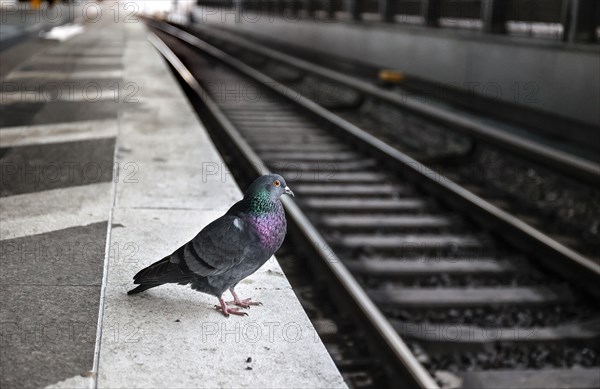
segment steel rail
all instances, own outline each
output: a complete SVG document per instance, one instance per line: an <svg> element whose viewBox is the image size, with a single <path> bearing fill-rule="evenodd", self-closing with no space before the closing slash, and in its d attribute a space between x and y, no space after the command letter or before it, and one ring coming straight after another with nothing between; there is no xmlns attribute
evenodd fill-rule
<svg viewBox="0 0 600 389"><path fill-rule="evenodd" d="M150 21L153 26L188 43L258 82L319 118L333 125L339 132L384 161L393 165L425 189L434 194L442 201L461 209L485 227L498 233L506 240L538 260L541 265L548 268L569 279L595 297L600 299L600 289L596 287L600 281L600 266L589 258L557 241L509 213L492 204L375 137L331 112L313 101L298 94L259 71L191 34L164 22Z"/></svg>
<svg viewBox="0 0 600 389"><path fill-rule="evenodd" d="M438 107L408 96L403 96L393 92L384 90L375 85L293 56L256 44L227 31L220 29L217 33L208 26L196 23L193 27L217 39L229 42L255 52L282 63L342 84L365 94L410 111L416 114L477 138L516 153L526 158L559 170L568 175L590 183L596 184L600 182L600 164L561 150L508 132L497 126Z"/></svg>
<svg viewBox="0 0 600 389"><path fill-rule="evenodd" d="M379 343L385 347L384 352L392 358L396 368L402 369L401 376L408 379L407 384L412 387L440 389L435 381L418 361L390 323L373 302L323 238L292 199L285 197L282 201L288 215L288 220L294 224L303 235L306 244L310 245L313 252L317 253L323 265L344 291L356 308L368 322L368 326L375 331L379 339ZM232 123L221 111L217 105L209 96L208 92L202 87L189 70L159 37L150 32L148 40L165 58L200 99L212 117L226 135L228 142L234 146L246 165L252 169L254 174L264 174L270 172L266 166L243 138Z"/></svg>

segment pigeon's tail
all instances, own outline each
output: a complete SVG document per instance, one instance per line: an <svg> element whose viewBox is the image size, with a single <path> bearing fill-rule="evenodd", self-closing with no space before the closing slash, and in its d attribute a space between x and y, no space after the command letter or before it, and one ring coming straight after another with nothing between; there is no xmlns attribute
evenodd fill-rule
<svg viewBox="0 0 600 389"><path fill-rule="evenodd" d="M191 281L192 275L187 268L183 269L177 264L170 261L171 256L168 256L154 263L138 272L134 277L134 284L139 284L139 286L128 292L129 295L136 294L155 287L168 283L177 283L186 284Z"/></svg>
<svg viewBox="0 0 600 389"><path fill-rule="evenodd" d="M139 271L138 273L134 275L134 284L153 284L158 283L160 284L165 282L161 282L160 278L162 278L164 274L169 273L169 269L171 266L170 260L170 255L158 261Z"/></svg>
<svg viewBox="0 0 600 389"><path fill-rule="evenodd" d="M151 288L162 285L163 284L142 284L127 292L128 295L131 295L139 293Z"/></svg>

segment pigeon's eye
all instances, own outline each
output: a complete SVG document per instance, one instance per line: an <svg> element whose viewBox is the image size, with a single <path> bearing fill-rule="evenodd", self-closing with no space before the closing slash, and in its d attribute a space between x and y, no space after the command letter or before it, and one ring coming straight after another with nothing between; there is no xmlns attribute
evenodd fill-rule
<svg viewBox="0 0 600 389"><path fill-rule="evenodd" d="M279 180L275 180L273 183L273 184L275 187L279 187L281 186L281 182Z"/></svg>

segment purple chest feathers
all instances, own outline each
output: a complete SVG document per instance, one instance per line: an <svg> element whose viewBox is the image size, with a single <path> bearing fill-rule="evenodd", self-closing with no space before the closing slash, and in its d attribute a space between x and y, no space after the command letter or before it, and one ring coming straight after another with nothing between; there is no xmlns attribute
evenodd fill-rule
<svg viewBox="0 0 600 389"><path fill-rule="evenodd" d="M275 252L281 245L285 237L287 225L284 211L281 206L279 210L262 215L255 215L249 216L248 221L255 229L264 248L270 251Z"/></svg>

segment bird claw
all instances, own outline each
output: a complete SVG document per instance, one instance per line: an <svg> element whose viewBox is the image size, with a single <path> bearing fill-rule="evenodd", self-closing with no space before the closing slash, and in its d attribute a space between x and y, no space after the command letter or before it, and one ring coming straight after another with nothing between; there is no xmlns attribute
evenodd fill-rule
<svg viewBox="0 0 600 389"><path fill-rule="evenodd" d="M251 307L249 306L259 306L264 305L260 302L255 302L251 301L251 298L245 298L247 299L239 300L235 301L237 300L226 302L229 304L234 304L238 306L247 309Z"/></svg>
<svg viewBox="0 0 600 389"><path fill-rule="evenodd" d="M247 316L249 315L245 312L240 312L240 308L230 307L226 307L224 308L218 305L214 305L215 309L222 312L223 313L225 317L229 317L230 314L241 316Z"/></svg>

